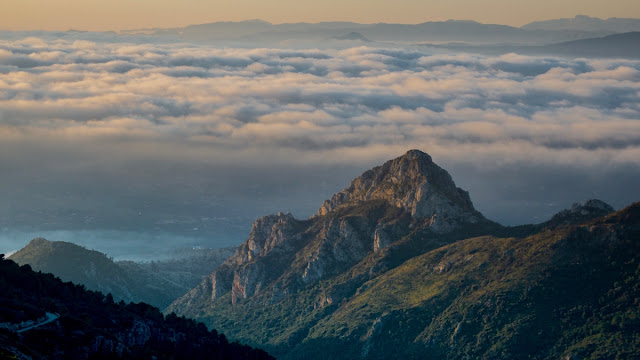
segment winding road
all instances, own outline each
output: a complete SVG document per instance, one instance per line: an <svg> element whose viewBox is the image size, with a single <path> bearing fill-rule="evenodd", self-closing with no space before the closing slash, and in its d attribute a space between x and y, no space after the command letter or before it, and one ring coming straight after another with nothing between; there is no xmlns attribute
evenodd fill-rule
<svg viewBox="0 0 640 360"><path fill-rule="evenodd" d="M57 320L60 316L57 314L47 312L46 315L46 319L41 322L38 323L22 329L15 331L18 333L22 333L33 329L50 323Z"/></svg>

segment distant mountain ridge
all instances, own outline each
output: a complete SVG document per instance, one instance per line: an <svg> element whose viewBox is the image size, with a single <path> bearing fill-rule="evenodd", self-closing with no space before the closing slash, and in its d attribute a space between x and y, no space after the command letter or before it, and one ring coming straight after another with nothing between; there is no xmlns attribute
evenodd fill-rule
<svg viewBox="0 0 640 360"><path fill-rule="evenodd" d="M455 43L447 44L423 44L426 46L434 48L443 48L456 51L473 52L484 54L497 55L511 53L516 53L526 55L539 55L606 58L627 58L636 59L640 58L640 32L627 32L599 37L554 43L543 45L533 45L529 46L525 45L475 45Z"/></svg>
<svg viewBox="0 0 640 360"><path fill-rule="evenodd" d="M341 35L335 36L331 39L339 40L358 41L367 42L371 42L371 40L370 40L363 35L357 32L349 32L349 33Z"/></svg>
<svg viewBox="0 0 640 360"><path fill-rule="evenodd" d="M521 27L522 29L529 30L565 31L605 32L616 33L620 33L640 31L640 19L632 18L615 18L603 19L581 15L577 15L573 18L566 18L532 22Z"/></svg>
<svg viewBox="0 0 640 360"><path fill-rule="evenodd" d="M236 22L217 22L187 26L182 28L124 31L123 34L133 34L140 33L173 37L188 41L208 41L271 42L276 43L289 40L312 41L334 40L346 34L355 33L371 41L406 42L437 41L462 41L472 43L514 43L539 44L574 40L609 35L619 32L610 27L578 28L573 27L546 29L533 23L520 28L506 25L480 23L475 21L465 20L431 21L415 24L377 23L373 24L362 24L351 22L291 23L273 24L259 20ZM635 22L630 22L631 25L616 28L634 30Z"/></svg>
<svg viewBox="0 0 640 360"><path fill-rule="evenodd" d="M234 338L263 347L283 359L303 359L416 357L440 359L477 358L484 354L514 358L555 358L591 352L563 332L556 335L562 342L542 345L540 352L527 346L527 331L551 331L532 320L573 306L585 306L591 311L599 311L592 302L614 283L611 278L598 278L597 296L585 294L581 300L589 303L576 305L575 299L549 304L549 309L530 315L509 302L505 317L489 315L476 321L456 304L463 303L479 314L491 314L503 308L505 292L519 298L527 287L541 291L524 303L540 307L545 286L553 293L562 291L551 279L538 275L557 270L554 266L569 267L572 274L584 264L605 267L589 250L574 252L587 259L574 264L572 257L559 257L558 262L550 261L564 249L564 240L582 234L581 226L592 226L589 249L603 245L602 252L612 251L618 256L636 256L635 242L630 253L624 253L617 244L632 242L638 227L637 204L613 217L606 217L613 209L602 201L592 200L560 213L546 223L509 228L490 221L475 210L468 194L457 187L447 172L434 163L429 155L416 149L366 172L322 205L317 215L303 221L283 213L262 217L254 223L249 237L228 260L196 287L164 311L192 317L223 330ZM509 327L516 329L516 335L508 336L500 332ZM618 316L625 311L625 304L613 312ZM635 271L626 269L617 276L627 276ZM625 336L625 344L634 339ZM575 326L582 329L583 323L577 322ZM617 348L610 351L620 354Z"/></svg>
<svg viewBox="0 0 640 360"><path fill-rule="evenodd" d="M640 58L640 25L637 31L610 35L604 37L598 38L577 40L555 44L551 44L543 47L543 50L560 55L572 55L594 57L617 57Z"/></svg>

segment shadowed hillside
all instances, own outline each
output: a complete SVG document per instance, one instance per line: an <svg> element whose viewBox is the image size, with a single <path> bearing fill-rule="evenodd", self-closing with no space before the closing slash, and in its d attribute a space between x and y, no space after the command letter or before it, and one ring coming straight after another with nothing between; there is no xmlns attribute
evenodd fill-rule
<svg viewBox="0 0 640 360"><path fill-rule="evenodd" d="M113 298L97 292L87 291L84 287L63 282L52 275L33 272L29 265L20 266L0 255L0 341L0 359L7 359L230 359L272 359L266 352L234 343L229 343L224 335L208 330L204 325L173 315L164 317L158 309L144 303L134 304L114 303Z"/></svg>

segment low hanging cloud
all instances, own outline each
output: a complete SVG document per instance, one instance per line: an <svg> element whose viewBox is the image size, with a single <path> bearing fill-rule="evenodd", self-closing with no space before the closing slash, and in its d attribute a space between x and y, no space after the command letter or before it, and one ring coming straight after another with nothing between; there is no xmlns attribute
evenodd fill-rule
<svg viewBox="0 0 640 360"><path fill-rule="evenodd" d="M165 190L187 181L170 169L179 165L192 180L202 168L216 169L216 175L207 172L202 178L219 177L231 179L226 186L200 188L180 194L185 198L197 198L201 193L233 190L238 194L264 180L247 169L312 169L342 169L327 191L326 175L310 175L309 182L325 190L299 202L304 215L331 191L338 190L362 170L416 147L430 153L439 164L451 169L458 183L477 192L478 206L506 223L531 218L534 210L516 219L508 208L509 196L522 196L521 203L540 197L542 184L553 184L553 177L568 179L560 185L569 188L587 172L614 176L630 183L640 174L640 62L632 60L571 59L509 55L492 57L463 54L434 54L418 47L394 48L360 47L338 50L247 49L175 44L144 44L61 39L27 38L0 42L0 167L14 170L2 187L35 187L39 180L48 183L81 182L90 168L101 174L118 174L117 187L139 189L156 184ZM509 193L508 185L487 185L500 181L506 169L522 169L522 183L532 182L534 189ZM640 195L636 189L622 189L610 200L617 206ZM615 186L615 179L595 181L600 187ZM250 198L237 205L257 208ZM556 195L541 202L558 205ZM268 188L271 197L287 195ZM534 181L531 170L546 180ZM144 167L150 176L135 173ZM295 198L286 203L295 211ZM495 198L502 188L503 199ZM285 180L275 177L274 184Z"/></svg>
<svg viewBox="0 0 640 360"><path fill-rule="evenodd" d="M0 42L0 107L1 111L0 134L3 140L78 141L110 142L125 139L133 142L170 143L182 148L248 149L285 151L312 161L353 161L371 151L395 154L399 148L419 147L453 159L457 156L492 161L496 155L516 161L595 162L604 160L639 165L640 123L639 119L640 65L638 61L538 58L512 54L499 57L463 55L434 55L414 49L385 49L362 47L340 50L222 49L194 45L94 43L86 41L51 41L29 38L21 40ZM347 155L334 158L336 151Z"/></svg>

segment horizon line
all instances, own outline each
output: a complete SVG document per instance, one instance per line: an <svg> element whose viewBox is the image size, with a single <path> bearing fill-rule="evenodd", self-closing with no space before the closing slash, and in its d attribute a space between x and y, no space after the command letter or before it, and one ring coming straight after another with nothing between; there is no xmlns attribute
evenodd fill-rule
<svg viewBox="0 0 640 360"><path fill-rule="evenodd" d="M144 31L166 29L181 29L193 26L197 26L221 23L241 23L258 22L268 24L274 26L304 24L314 25L332 23L339 23L363 25L377 25L381 24L398 25L419 25L429 23L464 22L468 22L486 25L493 25L509 27L519 29L527 25L535 23L548 21L574 19L582 17L601 20L605 21L617 19L640 20L640 18L630 17L613 17L603 18L581 14L577 14L573 17L550 18L531 21L519 26L510 25L493 22L482 22L477 20L467 19L430 20L412 23L413 22L386 22L382 21L374 22L359 22L347 20L326 20L314 22L303 21L293 22L272 22L257 18L241 20L221 20L197 23L190 23L182 26L164 27L150 27L102 30L88 30L71 27L66 29L51 30L39 29L31 29L15 30L0 28L0 31L7 32L36 32L40 31L45 32L70 32L74 31L78 32L97 33L113 32L118 33L132 31Z"/></svg>

